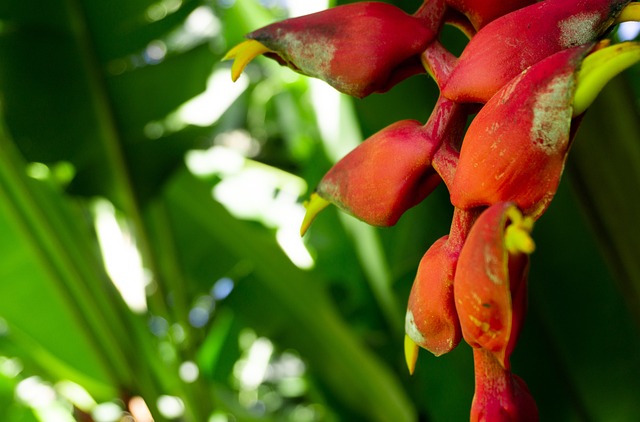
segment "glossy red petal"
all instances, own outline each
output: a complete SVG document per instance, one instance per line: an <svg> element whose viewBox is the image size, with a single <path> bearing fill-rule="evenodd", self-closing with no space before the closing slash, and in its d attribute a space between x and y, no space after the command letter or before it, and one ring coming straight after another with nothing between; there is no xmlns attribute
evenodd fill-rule
<svg viewBox="0 0 640 422"><path fill-rule="evenodd" d="M379 2L361 2L332 8L321 12L277 22L250 33L247 37L258 41L274 52L267 55L303 74L321 79L340 91L356 97L363 97L373 92L383 92L404 78L424 71L418 57L436 35L435 30L426 26L424 20L413 16L392 5Z"/></svg>
<svg viewBox="0 0 640 422"><path fill-rule="evenodd" d="M510 253L505 242L505 231L511 220L510 214L518 212L513 203L501 203L490 207L480 215L472 227L460 254L456 271L454 285L454 292L457 310L464 339L473 347L480 347L491 352L505 368L509 369L509 357L519 333L526 306L526 279L528 267L528 256L523 253Z"/></svg>
<svg viewBox="0 0 640 422"><path fill-rule="evenodd" d="M378 226L389 226L395 224L403 213L423 200L440 183L441 179L431 166L431 160L440 140L429 136L419 121L405 120L396 123L382 130L366 140L333 166L318 185L317 192L320 196L333 203L345 211L370 224Z"/></svg>
<svg viewBox="0 0 640 422"><path fill-rule="evenodd" d="M461 55L454 71L441 89L444 96L459 102L486 102L501 88L528 67L559 51L592 42L600 38L613 23L616 17L629 0L547 0L515 11L488 24L473 37Z"/></svg>
<svg viewBox="0 0 640 422"><path fill-rule="evenodd" d="M504 87L482 108L469 127L464 139L451 189L451 201L457 207L465 209L507 201L513 201L528 215L539 216L547 207L555 193L562 173L571 138L572 102L575 82L574 73L589 47L580 47L560 52L531 67Z"/></svg>
<svg viewBox="0 0 640 422"><path fill-rule="evenodd" d="M465 15L477 31L492 21L504 15L535 3L535 0L506 0L502 1L498 0L446 0L447 4Z"/></svg>

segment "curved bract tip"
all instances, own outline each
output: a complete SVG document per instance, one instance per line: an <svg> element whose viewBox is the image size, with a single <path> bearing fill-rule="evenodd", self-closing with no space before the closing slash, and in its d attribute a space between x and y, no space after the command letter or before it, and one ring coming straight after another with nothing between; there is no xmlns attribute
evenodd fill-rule
<svg viewBox="0 0 640 422"><path fill-rule="evenodd" d="M406 363L410 374L413 375L414 372L419 351L419 346L407 335L405 335L404 342L404 350Z"/></svg>
<svg viewBox="0 0 640 422"><path fill-rule="evenodd" d="M330 202L321 197L317 193L313 193L310 197L309 201L306 201L305 204L306 212L301 225L300 231L300 235L304 236L311 224L319 213L330 204Z"/></svg>
<svg viewBox="0 0 640 422"><path fill-rule="evenodd" d="M583 113L593 102L597 96L608 82L614 77L631 66L640 61L640 43L636 42L624 42L626 43L615 44L598 50L589 55L584 59L581 67L576 76L576 85L573 104L573 117L577 116Z"/></svg>
<svg viewBox="0 0 640 422"><path fill-rule="evenodd" d="M232 48L222 59L223 61L228 60L234 60L231 71L232 80L235 82L249 62L259 55L273 51L256 40L247 40Z"/></svg>
<svg viewBox="0 0 640 422"><path fill-rule="evenodd" d="M625 6L614 22L614 24L618 24L623 22L636 21L640 21L640 2L632 2Z"/></svg>

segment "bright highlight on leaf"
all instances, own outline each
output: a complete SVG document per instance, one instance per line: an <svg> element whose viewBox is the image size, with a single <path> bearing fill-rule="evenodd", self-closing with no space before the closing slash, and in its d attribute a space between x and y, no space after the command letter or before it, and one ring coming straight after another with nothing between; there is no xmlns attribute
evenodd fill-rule
<svg viewBox="0 0 640 422"><path fill-rule="evenodd" d="M623 22L636 21L640 21L640 2L635 2L627 5L621 12L618 16L614 24L618 24Z"/></svg>
<svg viewBox="0 0 640 422"><path fill-rule="evenodd" d="M404 342L404 350L406 363L410 374L413 375L414 372L419 351L419 346L407 335L405 335Z"/></svg>
<svg viewBox="0 0 640 422"><path fill-rule="evenodd" d="M309 201L305 202L306 211L300 230L300 235L304 236L309 227L319 213L330 204L330 202L321 197L317 193L313 193L310 197Z"/></svg>
<svg viewBox="0 0 640 422"><path fill-rule="evenodd" d="M593 102L597 96L607 83L614 77L631 66L640 61L640 43L634 42L626 42L607 47L596 51L585 58L581 68L578 72L576 78L576 87L574 95L573 110L573 117L582 114Z"/></svg>
<svg viewBox="0 0 640 422"><path fill-rule="evenodd" d="M232 80L235 82L249 62L259 55L273 51L256 40L247 40L232 48L223 58L222 60L234 60L231 71Z"/></svg>

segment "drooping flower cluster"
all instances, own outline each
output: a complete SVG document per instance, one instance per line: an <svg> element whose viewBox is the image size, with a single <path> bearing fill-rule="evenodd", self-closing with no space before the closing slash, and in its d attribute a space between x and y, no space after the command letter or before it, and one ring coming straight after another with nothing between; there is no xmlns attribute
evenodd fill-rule
<svg viewBox="0 0 640 422"><path fill-rule="evenodd" d="M640 43L611 44L603 38L615 23L640 19L640 4L626 0L510 0L427 0L411 15L389 4L363 1L272 24L246 35L248 39L231 50L225 58L234 60L231 74L235 81L249 61L261 53L300 73L322 79L341 92L360 98L375 92L385 92L403 79L419 73L428 73L440 87L440 97L425 125L413 120L399 121L371 136L337 163L320 181L307 206L307 213L301 231L303 235L319 211L330 203L374 226L393 226L405 211L423 201L442 181L448 189L454 213L449 234L434 242L421 260L407 305L405 351L410 372L414 370L419 346L439 356L452 350L462 338L473 348L476 384L470 419L482 421L538 420L536 406L524 382L511 372L510 359L524 318L527 300L527 272L534 245L530 235L534 222L544 213L555 194L571 143L582 115L609 78L640 60ZM459 58L454 56L436 39L446 23L457 27L471 39ZM465 130L467 118L476 111L475 117Z"/></svg>

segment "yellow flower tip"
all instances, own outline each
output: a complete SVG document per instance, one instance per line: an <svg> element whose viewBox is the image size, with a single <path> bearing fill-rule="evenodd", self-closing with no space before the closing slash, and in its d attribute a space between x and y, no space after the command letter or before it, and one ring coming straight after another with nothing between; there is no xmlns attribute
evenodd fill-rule
<svg viewBox="0 0 640 422"><path fill-rule="evenodd" d="M640 2L633 2L624 7L623 9L616 19L614 24L618 24L623 22L636 21L640 21Z"/></svg>
<svg viewBox="0 0 640 422"><path fill-rule="evenodd" d="M506 214L510 221L510 223L505 230L505 245L509 253L515 254L519 253L532 254L535 250L535 243L531 237L530 234L533 228L534 222L533 218L523 216L521 212L514 206L507 210Z"/></svg>
<svg viewBox="0 0 640 422"><path fill-rule="evenodd" d="M234 82L239 78L242 72L249 62L259 55L273 51L271 50L256 40L247 40L232 48L222 59L222 61L234 59L231 70L231 75Z"/></svg>
<svg viewBox="0 0 640 422"><path fill-rule="evenodd" d="M406 363L409 371L410 375L413 375L415 368L419 352L419 346L407 335L405 335L404 342L404 350Z"/></svg>
<svg viewBox="0 0 640 422"><path fill-rule="evenodd" d="M319 213L328 206L330 202L321 197L317 193L313 193L310 197L309 201L306 201L304 204L306 211L300 230L300 235L304 236L311 224Z"/></svg>
<svg viewBox="0 0 640 422"><path fill-rule="evenodd" d="M221 60L221 61L225 61L234 59L236 56L238 52L242 47L246 41L244 41L239 44L236 45L227 52Z"/></svg>
<svg viewBox="0 0 640 422"><path fill-rule="evenodd" d="M520 253L530 254L534 252L535 248L535 244L528 231L526 228L520 225L513 225L508 226L505 233L505 244L508 251L513 254Z"/></svg>
<svg viewBox="0 0 640 422"><path fill-rule="evenodd" d="M590 54L584 59L581 67L577 73L576 78L576 84L573 102L573 116L577 116L583 113L593 102L597 96L608 82L620 73L636 63L640 62L640 43L636 42L625 42L623 43L611 45L597 50Z"/></svg>

